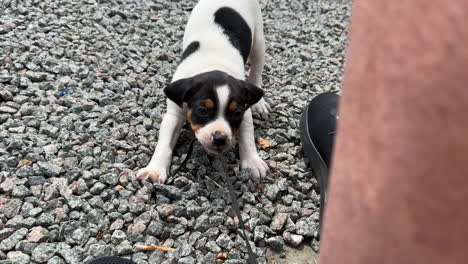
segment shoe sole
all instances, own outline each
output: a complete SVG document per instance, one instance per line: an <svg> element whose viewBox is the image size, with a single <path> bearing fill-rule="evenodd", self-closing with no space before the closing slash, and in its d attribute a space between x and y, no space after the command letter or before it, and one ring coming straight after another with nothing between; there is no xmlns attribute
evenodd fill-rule
<svg viewBox="0 0 468 264"><path fill-rule="evenodd" d="M300 135L305 158L306 158L305 163L311 167L319 183L320 187L320 231L323 221L323 216L326 203L327 199L327 195L328 177L329 170L324 161L317 150L313 142L309 132L308 113L309 103L302 114L300 122Z"/></svg>

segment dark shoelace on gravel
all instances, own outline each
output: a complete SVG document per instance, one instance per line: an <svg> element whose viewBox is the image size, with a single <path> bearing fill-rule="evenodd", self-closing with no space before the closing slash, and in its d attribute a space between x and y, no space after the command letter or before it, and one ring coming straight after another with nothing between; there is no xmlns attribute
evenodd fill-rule
<svg viewBox="0 0 468 264"><path fill-rule="evenodd" d="M176 176L180 169L184 167L190 158L193 152L194 144L197 140L198 139L193 139L190 143L187 154L185 158L182 162L172 174L172 176Z"/></svg>
<svg viewBox="0 0 468 264"><path fill-rule="evenodd" d="M257 255L253 251L250 245L250 241L247 236L245 232L244 222L241 214L240 209L239 203L233 185L231 177L228 176L228 169L227 162L223 157L219 157L220 161L223 166L223 176L224 180L227 184L227 188L230 195L232 207L239 220L240 225L242 230L241 236L242 236L245 242L247 249L249 255L247 261L248 264L257 264ZM173 173L173 176L176 176L180 169L184 167L190 158L193 152L194 144L197 140L193 139L190 143L188 151L186 157Z"/></svg>

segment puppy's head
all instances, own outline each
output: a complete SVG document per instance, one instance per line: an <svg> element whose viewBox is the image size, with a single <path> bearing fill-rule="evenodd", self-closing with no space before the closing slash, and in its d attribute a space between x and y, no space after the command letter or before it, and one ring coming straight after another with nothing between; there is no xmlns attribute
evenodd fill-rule
<svg viewBox="0 0 468 264"><path fill-rule="evenodd" d="M223 72L217 71L212 71L174 82L165 88L164 91L167 97L181 107L186 103L188 107L187 114L187 118L197 138L207 151L213 154L219 154L229 149L234 145L237 134L245 112L248 108L260 100L263 95L263 91L259 88L245 81L237 79Z"/></svg>

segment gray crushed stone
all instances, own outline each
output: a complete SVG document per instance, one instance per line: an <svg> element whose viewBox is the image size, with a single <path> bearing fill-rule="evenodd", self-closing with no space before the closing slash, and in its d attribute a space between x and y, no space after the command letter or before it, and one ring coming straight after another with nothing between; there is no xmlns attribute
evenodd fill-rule
<svg viewBox="0 0 468 264"><path fill-rule="evenodd" d="M136 181L134 170L146 166L155 147L162 116L165 111L165 99L162 90L171 79L180 57L183 28L196 1L143 0L28 1L6 0L0 2L0 149L0 263L85 263L97 256L119 255L141 263L215 263L218 252L228 253L228 259L223 263L245 263L247 250L238 229L238 220L232 210L227 190L214 184L206 175L224 185L219 173L203 150L196 146L193 154L185 169L175 177L169 177L166 185ZM351 1L305 1L261 0L264 19L267 50L263 84L267 100L274 108L267 116L255 118L255 138L262 137L270 142L270 148L259 150L260 156L270 164L271 174L262 183L254 183L246 172L234 179L248 236L259 258L259 263L267 263L266 248L281 251L285 243L296 247L307 244L318 250L318 183L303 161L298 127L301 111L313 96L326 91L340 90ZM184 159L193 134L185 128L174 152L172 171ZM138 243L176 248L173 252L150 252L134 250ZM234 153L229 153L228 160L233 169L237 161Z"/></svg>

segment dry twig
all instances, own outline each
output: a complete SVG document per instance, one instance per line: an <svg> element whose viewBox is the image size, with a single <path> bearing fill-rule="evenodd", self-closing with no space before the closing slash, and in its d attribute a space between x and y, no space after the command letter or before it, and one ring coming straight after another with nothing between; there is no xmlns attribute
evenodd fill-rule
<svg viewBox="0 0 468 264"><path fill-rule="evenodd" d="M167 251L171 251L175 250L174 248L162 247L157 246L143 245L136 245L135 248L141 250L156 251L154 250Z"/></svg>

